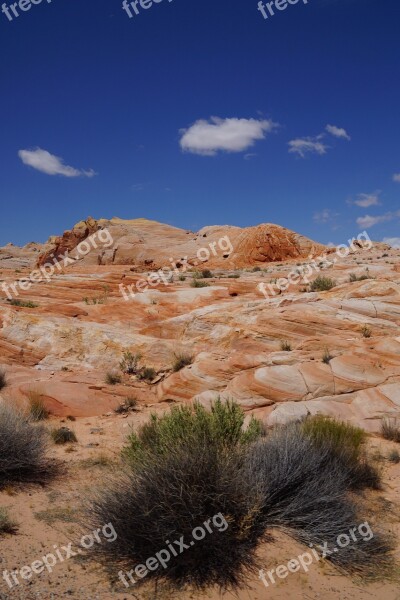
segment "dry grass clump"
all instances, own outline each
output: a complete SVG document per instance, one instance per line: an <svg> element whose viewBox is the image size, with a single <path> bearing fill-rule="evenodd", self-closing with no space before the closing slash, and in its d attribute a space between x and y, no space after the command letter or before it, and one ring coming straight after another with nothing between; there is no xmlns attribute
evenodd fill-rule
<svg viewBox="0 0 400 600"><path fill-rule="evenodd" d="M0 391L6 387L7 385L6 373L5 373L4 369L0 369Z"/></svg>
<svg viewBox="0 0 400 600"><path fill-rule="evenodd" d="M383 437L387 440L393 441L399 443L400 443L400 420L395 418L391 419L390 418L386 418L382 420L381 427L381 433Z"/></svg>
<svg viewBox="0 0 400 600"><path fill-rule="evenodd" d="M47 458L48 434L43 427L35 426L26 415L7 405L1 403L0 408L0 488L8 484L23 482L41 483L48 479L50 475L54 473L55 467Z"/></svg>
<svg viewBox="0 0 400 600"><path fill-rule="evenodd" d="M106 384L111 385L115 385L121 383L122 379L120 375L114 372L111 371L106 373L105 382Z"/></svg>
<svg viewBox="0 0 400 600"><path fill-rule="evenodd" d="M315 291L328 291L335 287L336 285L336 281L328 277L323 276L319 276L311 283L310 288L310 290L314 292Z"/></svg>
<svg viewBox="0 0 400 600"><path fill-rule="evenodd" d="M175 359L172 368L173 372L177 372L184 368L185 367L192 364L194 359L193 355L187 353L181 352L182 353L175 354Z"/></svg>
<svg viewBox="0 0 400 600"><path fill-rule="evenodd" d="M40 392L35 390L28 391L28 410L30 417L33 421L40 421L48 419L50 415L50 413L45 404L41 396Z"/></svg>
<svg viewBox="0 0 400 600"><path fill-rule="evenodd" d="M0 536L6 534L14 534L18 531L18 526L17 522L11 519L7 510L5 507L0 507Z"/></svg>
<svg viewBox="0 0 400 600"><path fill-rule="evenodd" d="M77 443L77 439L76 434L72 430L67 427L61 427L52 430L51 435L52 439L55 444L60 445L68 443Z"/></svg>

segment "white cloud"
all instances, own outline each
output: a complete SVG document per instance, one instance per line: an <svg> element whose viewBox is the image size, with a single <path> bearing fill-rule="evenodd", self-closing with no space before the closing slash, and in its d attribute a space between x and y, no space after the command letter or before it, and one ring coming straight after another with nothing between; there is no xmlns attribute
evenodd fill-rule
<svg viewBox="0 0 400 600"><path fill-rule="evenodd" d="M51 154L47 151L37 147L35 150L21 150L17 153L23 163L39 171L49 175L61 175L67 177L78 177L82 176L89 177L93 177L96 173L92 170L87 171L74 168L64 164L63 159Z"/></svg>
<svg viewBox="0 0 400 600"><path fill-rule="evenodd" d="M335 221L336 217L340 215L329 209L325 209L320 212L318 212L314 213L313 218L315 222L324 224L330 222Z"/></svg>
<svg viewBox="0 0 400 600"><path fill-rule="evenodd" d="M289 141L289 153L295 153L304 158L305 158L307 154L317 154L321 155L326 154L327 148L329 147L320 141L322 137L321 135L316 137L311 137L299 138Z"/></svg>
<svg viewBox="0 0 400 600"><path fill-rule="evenodd" d="M266 134L272 132L278 125L270 120L247 119L231 118L223 119L216 117L211 117L209 121L203 120L198 120L190 128L180 130L181 135L180 144L182 150L196 154L214 156L218 151L235 152L241 152L246 150L252 146L258 140L264 139Z"/></svg>
<svg viewBox="0 0 400 600"><path fill-rule="evenodd" d="M396 174L394 174L393 177L393 181L398 182L400 183L400 173Z"/></svg>
<svg viewBox="0 0 400 600"><path fill-rule="evenodd" d="M391 221L400 216L400 211L395 212L389 212L382 215L373 216L367 215L363 217L359 217L356 221L360 228L368 228L378 224L387 222Z"/></svg>
<svg viewBox="0 0 400 600"><path fill-rule="evenodd" d="M379 197L381 193L379 190L370 194L361 193L357 195L357 200L349 200L349 204L354 204L360 207L365 208L372 206L381 205Z"/></svg>
<svg viewBox="0 0 400 600"><path fill-rule="evenodd" d="M332 125L327 125L326 127L326 131L335 137L348 140L350 142L351 138L348 134L345 129L337 127L338 126Z"/></svg>
<svg viewBox="0 0 400 600"><path fill-rule="evenodd" d="M399 249L400 249L400 237L395 237L391 238L385 237L381 242L389 245L394 248Z"/></svg>

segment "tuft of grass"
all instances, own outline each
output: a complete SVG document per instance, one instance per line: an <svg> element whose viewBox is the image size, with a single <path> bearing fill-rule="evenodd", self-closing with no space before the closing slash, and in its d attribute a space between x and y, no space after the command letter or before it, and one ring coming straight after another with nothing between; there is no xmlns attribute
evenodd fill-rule
<svg viewBox="0 0 400 600"><path fill-rule="evenodd" d="M130 397L126 397L128 398L124 399L123 403L118 406L114 411L117 414L125 414L136 408L138 403L136 398Z"/></svg>
<svg viewBox="0 0 400 600"><path fill-rule="evenodd" d="M262 269L258 266L254 266L252 269L253 274L255 272L260 272L261 270Z"/></svg>
<svg viewBox="0 0 400 600"><path fill-rule="evenodd" d="M240 274L238 273L234 273L227 276L227 277L232 279L236 279L240 278Z"/></svg>
<svg viewBox="0 0 400 600"><path fill-rule="evenodd" d="M181 352L182 353L175 354L175 359L172 368L173 372L177 372L184 368L185 367L192 364L194 359L193 355L187 353Z"/></svg>
<svg viewBox="0 0 400 600"><path fill-rule="evenodd" d="M141 353L138 352L134 354L130 351L124 351L122 359L119 366L123 373L128 374L136 374L138 370L138 365L142 357Z"/></svg>
<svg viewBox="0 0 400 600"><path fill-rule="evenodd" d="M200 288L209 287L209 284L205 281L200 280L196 278L194 278L191 283L190 286L194 288Z"/></svg>
<svg viewBox="0 0 400 600"><path fill-rule="evenodd" d="M328 277L323 276L319 276L311 283L310 287L311 291L328 291L330 290L336 286L336 281Z"/></svg>
<svg viewBox="0 0 400 600"><path fill-rule="evenodd" d="M12 300L8 300L9 304L13 306L21 307L26 308L35 308L39 306L40 305L31 301L24 301L16 299L10 299Z"/></svg>
<svg viewBox="0 0 400 600"><path fill-rule="evenodd" d="M372 335L372 330L366 325L364 325L361 329L362 336L365 338L370 338Z"/></svg>
<svg viewBox="0 0 400 600"><path fill-rule="evenodd" d="M157 374L156 370L154 368L148 367L144 367L139 371L138 376L137 374L139 380L142 380L147 382L150 383L154 380Z"/></svg>
<svg viewBox="0 0 400 600"><path fill-rule="evenodd" d="M381 423L381 433L384 438L385 439L396 442L396 443L400 443L400 421L395 418L384 418Z"/></svg>
<svg viewBox="0 0 400 600"><path fill-rule="evenodd" d="M205 269L201 271L201 277L205 279L214 277L212 271L208 269Z"/></svg>
<svg viewBox="0 0 400 600"><path fill-rule="evenodd" d="M51 463L47 457L48 441L48 433L44 427L34 425L27 415L6 404L0 404L0 487L3 488L14 483L42 483L49 479L55 472L57 465Z"/></svg>
<svg viewBox="0 0 400 600"><path fill-rule="evenodd" d="M281 340L280 345L281 350L287 352L288 352L292 351L292 347L290 343L286 340Z"/></svg>
<svg viewBox="0 0 400 600"><path fill-rule="evenodd" d="M322 362L326 364L329 364L330 362L334 357L330 352L328 348L325 348L322 358Z"/></svg>
<svg viewBox="0 0 400 600"><path fill-rule="evenodd" d="M111 385L115 385L121 383L122 379L120 375L114 372L110 372L112 371L106 373L105 382L106 384Z"/></svg>
<svg viewBox="0 0 400 600"><path fill-rule="evenodd" d="M97 455L84 460L80 463L83 468L102 467L100 468L109 467L114 464L114 461L108 456L104 453L100 453Z"/></svg>
<svg viewBox="0 0 400 600"><path fill-rule="evenodd" d="M400 454L398 450L394 449L395 450L391 450L388 456L388 460L393 463L396 464L400 463Z"/></svg>
<svg viewBox="0 0 400 600"><path fill-rule="evenodd" d="M34 515L37 520L45 523L48 525L52 525L57 522L61 522L72 523L76 522L78 510L67 507L64 508L58 507L56 508L50 508L46 510L35 512Z"/></svg>
<svg viewBox="0 0 400 600"><path fill-rule="evenodd" d="M67 427L62 427L51 430L51 435L53 442L58 445L69 443L77 443L77 439L76 434L72 430Z"/></svg>
<svg viewBox="0 0 400 600"><path fill-rule="evenodd" d="M30 416L33 421L40 421L48 419L50 415L50 411L46 407L45 403L42 397L40 392L36 390L32 390L28 392L28 411Z"/></svg>
<svg viewBox="0 0 400 600"><path fill-rule="evenodd" d="M6 374L4 370L5 369L0 369L0 391L6 387L7 385L7 381Z"/></svg>
<svg viewBox="0 0 400 600"><path fill-rule="evenodd" d="M11 519L7 510L5 507L0 507L0 536L6 534L14 534L18 531L18 526L17 522Z"/></svg>
<svg viewBox="0 0 400 600"><path fill-rule="evenodd" d="M181 274L180 276L179 274L179 278L178 276L179 281L185 281L186 279L186 277L185 276Z"/></svg>

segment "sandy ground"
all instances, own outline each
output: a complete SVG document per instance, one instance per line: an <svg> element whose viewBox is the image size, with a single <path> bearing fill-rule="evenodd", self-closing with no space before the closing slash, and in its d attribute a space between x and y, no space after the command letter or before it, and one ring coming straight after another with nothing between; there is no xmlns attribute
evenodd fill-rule
<svg viewBox="0 0 400 600"><path fill-rule="evenodd" d="M94 488L105 484L119 462L120 450L131 427L136 427L148 416L149 409L132 413L125 417L118 416L79 418L74 422L53 418L45 424L50 428L61 425L70 427L76 432L78 444L52 447L50 452L65 463L66 471L46 487L8 488L0 493L0 506L8 508L11 516L20 524L17 534L0 537L0 571L18 569L33 562L71 542L76 546L81 538L80 511L85 498L90 498ZM317 600L358 598L364 600L374 598L388 600L400 600L399 574L394 573L392 580L367 583L341 575L326 561L312 564L308 573L301 572L293 573L268 588L255 576L248 579L249 589L233 594L221 595L215 591L195 596L187 592L180 594L159 590L155 596L153 587L126 589L120 582L113 587L108 576L96 563L86 560L85 556L77 556L56 564L52 573L34 574L30 581L22 581L10 589L4 579L0 577L0 600L50 600L68 597L75 599L97 600L138 598L142 600L163 600L171 597L180 600L195 598L253 600L297 598ZM400 537L400 464L394 465L385 458L395 445L375 437L370 440L373 451L382 455L381 465L384 472L384 491L371 494L373 520L367 515L369 522L384 526ZM260 549L260 559L265 570L273 569L307 550L281 533L274 533L274 541ZM151 410L164 411L165 405Z"/></svg>

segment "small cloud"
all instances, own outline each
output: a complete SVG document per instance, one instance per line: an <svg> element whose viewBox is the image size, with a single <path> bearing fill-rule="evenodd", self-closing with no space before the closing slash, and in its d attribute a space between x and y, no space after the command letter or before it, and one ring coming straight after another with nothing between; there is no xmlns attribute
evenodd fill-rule
<svg viewBox="0 0 400 600"><path fill-rule="evenodd" d="M329 223L333 223L339 215L340 214L335 212L330 209L325 209L321 211L314 213L313 218L314 221L318 223L324 224Z"/></svg>
<svg viewBox="0 0 400 600"><path fill-rule="evenodd" d="M373 216L369 215L365 215L364 217L359 217L356 221L360 228L368 228L373 226L379 224L391 221L395 219L400 216L400 211L395 212L389 212L382 215Z"/></svg>
<svg viewBox="0 0 400 600"><path fill-rule="evenodd" d="M49 175L61 175L67 177L92 177L97 174L92 169L87 171L69 166L64 164L63 159L51 154L47 151L37 147L35 150L19 150L18 155L23 163L39 171Z"/></svg>
<svg viewBox="0 0 400 600"><path fill-rule="evenodd" d="M180 130L181 137L180 142L181 150L205 156L215 156L219 151L228 152L242 152L254 145L257 140L264 139L267 133L271 133L279 125L271 120L266 120L230 118L224 119L216 117L211 117L209 121L203 120L198 120L190 128Z"/></svg>
<svg viewBox="0 0 400 600"><path fill-rule="evenodd" d="M134 191L143 191L145 187L146 184L142 183L136 183L131 185L131 190Z"/></svg>
<svg viewBox="0 0 400 600"><path fill-rule="evenodd" d="M355 200L351 199L347 202L350 204L353 204L363 208L367 208L371 206L381 205L380 198L381 191L377 191L370 194L360 193Z"/></svg>
<svg viewBox="0 0 400 600"><path fill-rule="evenodd" d="M332 125L327 125L326 127L326 131L332 135L337 138L345 139L349 141L351 140L351 138L348 134L345 129L337 127L338 126Z"/></svg>
<svg viewBox="0 0 400 600"><path fill-rule="evenodd" d="M305 158L307 154L316 154L321 155L326 154L327 148L329 147L320 141L322 137L321 135L315 137L311 137L299 138L292 140L288 143L289 147L289 153L297 153L300 157Z"/></svg>
<svg viewBox="0 0 400 600"><path fill-rule="evenodd" d="M390 237L385 237L381 242L389 245L393 248L400 249L400 237L396 237L388 238Z"/></svg>
<svg viewBox="0 0 400 600"><path fill-rule="evenodd" d="M400 183L400 173L396 174L394 174L393 177L393 181L398 182Z"/></svg>
<svg viewBox="0 0 400 600"><path fill-rule="evenodd" d="M244 159L246 160L250 160L252 158L257 156L257 153L248 153L244 155Z"/></svg>

